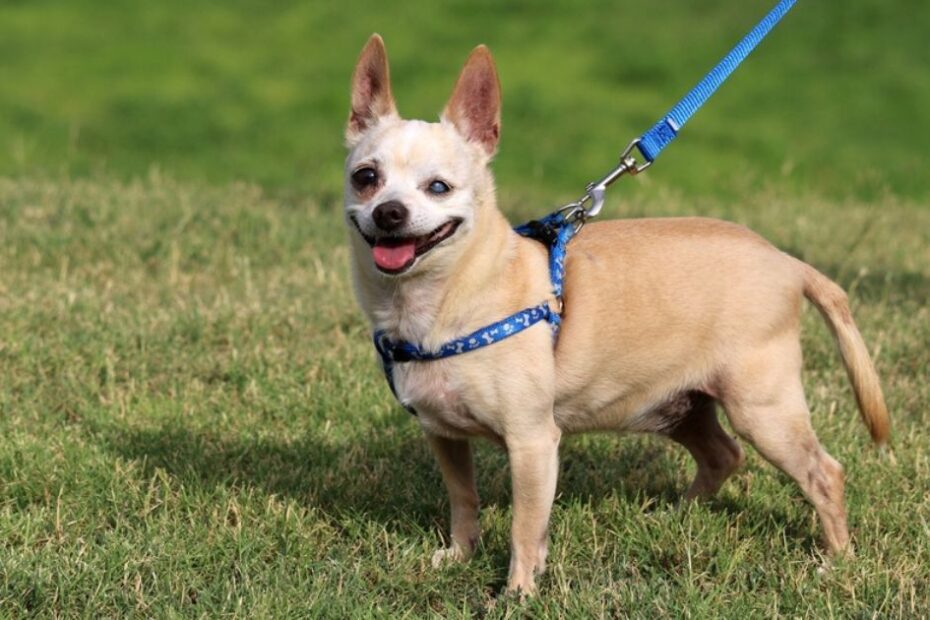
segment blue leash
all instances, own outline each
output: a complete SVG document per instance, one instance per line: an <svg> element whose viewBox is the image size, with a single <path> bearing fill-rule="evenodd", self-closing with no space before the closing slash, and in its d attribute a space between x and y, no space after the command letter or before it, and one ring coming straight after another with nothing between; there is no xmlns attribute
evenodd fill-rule
<svg viewBox="0 0 930 620"><path fill-rule="evenodd" d="M597 215L603 205L606 188L624 174L634 175L648 168L668 144L677 137L680 130L697 110L702 106L793 6L797 0L780 0L777 4L718 64L660 120L641 136L630 143L621 155L619 164L602 179L587 186L585 195L577 201L566 206L581 220ZM637 147L646 162L639 165L631 153ZM584 207L590 200L591 206Z"/></svg>
<svg viewBox="0 0 930 620"><path fill-rule="evenodd" d="M796 0L781 0L700 82L661 119L639 139L638 148L648 162L652 162L669 143L675 138L680 130L697 110L701 107L792 7Z"/></svg>
<svg viewBox="0 0 930 620"><path fill-rule="evenodd" d="M619 164L599 181L590 183L584 196L543 218L515 227L516 233L541 241L549 247L550 276L554 295L561 306L564 266L567 244L589 218L597 215L603 205L607 187L624 174L635 175L650 166L666 146L674 139L685 124L794 5L797 0L780 0L776 6L681 100L661 119L642 136L632 141L621 155ZM443 344L437 351L427 350L414 343L391 340L383 330L376 331L373 336L375 347L380 356L383 370L392 392L398 398L393 377L394 363L438 360L472 351L505 340L544 320L552 326L553 337L557 336L561 318L545 301L538 305L524 309L468 335ZM639 165L631 153L637 148L647 162ZM412 414L417 415L410 405L400 402Z"/></svg>

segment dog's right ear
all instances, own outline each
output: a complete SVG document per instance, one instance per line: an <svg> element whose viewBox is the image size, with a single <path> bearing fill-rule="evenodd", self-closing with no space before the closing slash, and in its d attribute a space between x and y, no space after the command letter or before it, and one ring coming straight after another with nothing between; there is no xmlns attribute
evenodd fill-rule
<svg viewBox="0 0 930 620"><path fill-rule="evenodd" d="M350 148L357 144L363 134L382 118L397 115L396 107L391 90L387 55L383 40L378 34L372 34L361 53L353 75L351 97L351 109L346 129L346 143Z"/></svg>

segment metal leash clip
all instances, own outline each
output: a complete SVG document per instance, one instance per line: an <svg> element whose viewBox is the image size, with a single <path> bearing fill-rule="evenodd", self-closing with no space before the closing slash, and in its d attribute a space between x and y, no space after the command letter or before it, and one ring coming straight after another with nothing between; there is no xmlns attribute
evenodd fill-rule
<svg viewBox="0 0 930 620"><path fill-rule="evenodd" d="M620 156L618 165L597 182L587 184L585 194L576 201L569 203L558 210L566 219L574 224L576 233L580 230L588 218L596 216L603 206L607 188L619 178L625 174L635 175L643 171L651 165L651 160L639 165L632 153L641 141L639 137L630 142ZM585 207L590 201L590 207Z"/></svg>

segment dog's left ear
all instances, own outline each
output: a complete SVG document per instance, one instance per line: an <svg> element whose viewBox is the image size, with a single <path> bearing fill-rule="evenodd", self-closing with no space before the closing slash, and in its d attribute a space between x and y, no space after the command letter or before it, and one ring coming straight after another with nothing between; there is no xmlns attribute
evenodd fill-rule
<svg viewBox="0 0 930 620"><path fill-rule="evenodd" d="M442 114L443 120L451 122L466 139L479 145L489 157L495 154L500 135L500 124L501 95L499 80L491 53L485 45L479 45L469 56L455 86L451 97Z"/></svg>
<svg viewBox="0 0 930 620"><path fill-rule="evenodd" d="M345 135L347 144L350 148L356 144L364 133L383 117L398 116L391 88L387 55L383 39L377 34L372 34L361 53L353 75L351 98L351 109Z"/></svg>

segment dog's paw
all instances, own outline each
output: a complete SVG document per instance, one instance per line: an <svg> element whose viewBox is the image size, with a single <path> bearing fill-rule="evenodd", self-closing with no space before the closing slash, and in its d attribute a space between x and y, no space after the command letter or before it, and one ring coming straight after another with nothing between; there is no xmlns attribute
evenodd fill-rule
<svg viewBox="0 0 930 620"><path fill-rule="evenodd" d="M511 581L502 592L503 597L509 599L516 600L522 603L527 601L528 599L536 597L538 591L534 581L530 580L531 581L518 583Z"/></svg>
<svg viewBox="0 0 930 620"><path fill-rule="evenodd" d="M433 555L431 560L431 564L434 569L438 569L446 565L464 562L468 560L471 554L459 545L454 543L449 547L437 550Z"/></svg>
<svg viewBox="0 0 930 620"><path fill-rule="evenodd" d="M851 561L855 559L855 551L852 543L848 543L842 548L822 556L816 571L817 575L823 576L831 573L837 565L841 565L845 562Z"/></svg>

